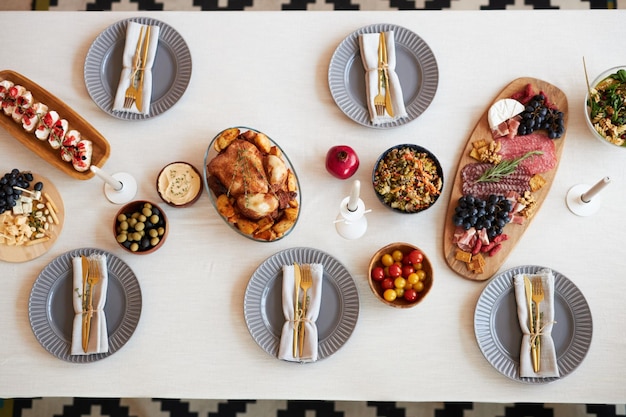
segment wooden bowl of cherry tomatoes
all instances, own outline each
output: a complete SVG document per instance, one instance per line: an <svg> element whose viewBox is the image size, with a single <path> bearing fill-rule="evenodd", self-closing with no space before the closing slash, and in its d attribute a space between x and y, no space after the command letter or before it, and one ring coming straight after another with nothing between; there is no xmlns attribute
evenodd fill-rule
<svg viewBox="0 0 626 417"><path fill-rule="evenodd" d="M398 308L408 308L416 306L426 297L433 284L433 270L430 261L418 247L408 243L397 242L387 245L376 252L369 263L368 274L369 286L376 297L387 305Z"/></svg>

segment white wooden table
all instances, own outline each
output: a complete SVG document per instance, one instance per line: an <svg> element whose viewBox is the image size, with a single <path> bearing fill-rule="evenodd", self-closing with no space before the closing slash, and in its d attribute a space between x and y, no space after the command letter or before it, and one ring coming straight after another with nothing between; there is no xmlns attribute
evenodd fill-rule
<svg viewBox="0 0 626 417"><path fill-rule="evenodd" d="M16 70L51 91L91 122L111 143L111 155L103 169L109 173L131 172L140 184L137 197L158 201L154 185L158 170L167 163L183 159L201 168L209 140L224 127L243 124L265 131L283 147L300 175L303 203L301 220L288 238L269 244L254 243L232 232L217 215L205 193L193 207L167 210L172 228L165 246L152 256L134 256L121 252L111 234L111 221L118 208L103 197L101 180L76 181L44 162L5 132L0 130L0 172L15 167L34 170L52 180L63 196L67 219L62 235L49 253L27 263L0 263L0 397L39 396L76 396L437 401L621 403L626 400L626 350L624 294L623 218L626 151L609 148L592 138L583 119L583 103L586 89L582 61L584 55L591 77L605 69L623 63L617 41L625 36L623 11L518 11L510 12L360 12L140 13L167 22L185 38L193 56L193 73L187 92L171 110L149 121L129 122L112 118L97 107L86 92L82 71L87 50L99 32L132 13L1 12L3 40L0 68ZM531 263L551 267L568 276L584 293L592 311L594 326L592 346L578 370L558 382L540 386L517 383L499 374L483 357L474 338L473 315L477 299L486 284L468 281L454 274L444 262L442 234L451 183L447 183L441 201L428 211L410 216L393 213L380 205L370 187L363 187L362 197L371 212L366 236L353 242L339 237L332 222L352 183L337 180L325 172L324 157L329 146L347 143L358 152L362 164L355 178L367 185L375 159L391 145L407 142L422 145L437 155L450 179L468 136L491 100L509 81L522 76L541 78L561 88L568 96L570 112L567 142L554 186L537 217L502 269ZM315 364L301 366L272 358L251 339L243 318L243 293L249 278L263 260L282 249L301 246L312 247L331 253L353 274L362 302L354 334L336 354ZM67 251L84 247L97 247L121 257L135 272L142 288L143 310L135 334L119 352L97 363L80 365L63 362L45 351L33 335L28 318L28 297L36 277L51 260ZM434 100L423 116L401 127L382 131L358 125L345 116L331 98L327 81L329 61L335 48L351 31L372 23L396 23L418 33L434 51L439 67L440 84ZM372 296L366 278L370 254L391 241L409 241L423 248L435 265L435 286L425 301L416 308L401 311L384 306ZM579 183L593 183L608 175L613 183L602 193L604 204L597 216L582 218L569 213L564 201L568 188Z"/></svg>

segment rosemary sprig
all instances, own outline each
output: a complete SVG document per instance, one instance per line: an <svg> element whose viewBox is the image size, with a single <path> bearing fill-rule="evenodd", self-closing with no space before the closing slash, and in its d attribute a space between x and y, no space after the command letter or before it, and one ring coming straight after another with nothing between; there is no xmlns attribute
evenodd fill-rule
<svg viewBox="0 0 626 417"><path fill-rule="evenodd" d="M513 173L520 163L524 160L534 155L542 155L544 151L530 151L525 154L515 159L511 160L504 160L486 170L475 182L499 182L503 178Z"/></svg>

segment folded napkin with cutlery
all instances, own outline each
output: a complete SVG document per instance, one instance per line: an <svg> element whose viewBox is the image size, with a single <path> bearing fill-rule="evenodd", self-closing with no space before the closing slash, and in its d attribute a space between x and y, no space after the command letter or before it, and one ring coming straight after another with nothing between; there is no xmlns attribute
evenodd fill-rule
<svg viewBox="0 0 626 417"><path fill-rule="evenodd" d="M285 319L281 335L278 357L282 360L300 362L315 362L318 358L318 331L316 321L319 315L322 295L323 264L311 263L313 264L301 264L300 268L309 265L312 277L312 286L307 292L308 301L306 315L299 321L295 320L294 309L295 285L294 265L283 265L283 271L282 294L282 307ZM301 352L294 356L293 345L294 347L294 330L298 323L303 324L300 331L304 331L304 344ZM304 292L301 288L298 297L301 303L303 302Z"/></svg>
<svg viewBox="0 0 626 417"><path fill-rule="evenodd" d="M79 256L72 258L73 276L73 306L75 314L73 321L73 326L71 346L71 355L85 355L109 352L107 325L104 309L106 301L108 282L108 277L106 255L102 254L93 254L85 257L96 266L100 272L100 279L94 287L92 298L93 309L90 313L88 305L85 310L84 305L87 305L89 284L86 284L88 291L85 291L83 283L83 271L82 258ZM83 320L91 313L91 318L89 334L89 341L86 353L83 347Z"/></svg>
<svg viewBox="0 0 626 417"><path fill-rule="evenodd" d="M377 125L394 121L408 116L405 108L402 90L398 76L395 70L396 66L396 53L394 35L394 30L385 32L387 62L382 64L388 77L389 92L393 109L393 115L392 117L386 109L383 115L378 115L374 101L375 97L379 92L380 70L379 63L379 49L380 33L364 33L359 36L359 41L362 61L365 71L366 92L369 112L372 124ZM383 83L382 90L382 94L385 94L385 83Z"/></svg>
<svg viewBox="0 0 626 417"><path fill-rule="evenodd" d="M144 25L131 21L127 24L125 44L122 60L122 69L120 79L114 100L113 111L122 111L143 114L149 114L151 100L152 98L152 69L157 50L160 27L157 25ZM124 107L126 91L131 84L132 81L139 89L139 84L143 84L141 95L141 111L134 102L129 108ZM150 26L149 39L147 53L145 62L139 62L140 71L135 71L134 64L134 58L138 51L140 52L140 58L143 54L141 48L148 26Z"/></svg>
<svg viewBox="0 0 626 417"><path fill-rule="evenodd" d="M551 333L555 320L554 297L554 276L551 270L543 269L533 274L518 274L514 276L514 288L519 322L523 335L520 352L520 377L558 377L559 373L555 348ZM531 333L529 325L529 301L527 295L527 288L525 284L525 276L528 280L527 283L533 283L533 279L540 279L542 283L544 298L539 304L539 314L533 316L533 320L539 317L538 324L535 320L535 330ZM531 346L535 338L539 339L540 344L539 355L539 370L535 372L533 364L533 359ZM531 296L530 306L535 309Z"/></svg>

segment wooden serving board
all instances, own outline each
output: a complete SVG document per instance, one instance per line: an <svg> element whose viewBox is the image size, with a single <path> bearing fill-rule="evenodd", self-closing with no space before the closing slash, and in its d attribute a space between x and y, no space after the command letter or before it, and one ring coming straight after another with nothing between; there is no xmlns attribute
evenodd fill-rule
<svg viewBox="0 0 626 417"><path fill-rule="evenodd" d="M504 88L487 107L470 136L461 155L455 176L445 219L444 238L444 256L451 269L463 277L472 280L483 281L489 279L497 272L521 238L537 214L550 189L558 168L567 132L568 112L568 103L565 94L555 86L547 82L533 78L526 77L516 79ZM488 123L488 111L492 104L500 99L509 98L513 95L524 90L528 84L532 85L533 94L544 92L549 102L556 106L564 115L565 133L558 139L554 140L555 150L557 161L556 166L551 170L540 174L547 182L543 187L532 193L537 203L535 214L526 220L522 225L510 223L504 227L504 233L508 235L508 240L502 242L502 249L492 257L484 254L485 264L482 273L478 274L471 271L465 262L455 259L457 247L453 242L453 238L456 227L452 219L459 199L462 195L462 188L461 171L464 166L478 161L469 155L475 141L482 139L492 140L491 130ZM546 131L535 131L537 133Z"/></svg>
<svg viewBox="0 0 626 417"><path fill-rule="evenodd" d="M101 168L110 155L110 147L108 141L90 124L71 108L52 94L37 84L20 74L10 70L2 70L0 74L0 80L7 79L17 85L21 85L31 92L35 101L40 102L48 106L49 110L57 111L60 117L68 121L69 129L74 129L80 132L83 139L91 140L93 146L92 160L91 164ZM28 132L24 130L21 123L16 123L11 116L0 112L0 125L25 146L46 161L72 177L83 180L93 177L94 173L89 170L82 172L76 171L71 163L63 160L59 149L53 149L46 140L39 140L33 132Z"/></svg>
<svg viewBox="0 0 626 417"><path fill-rule="evenodd" d="M10 246L0 243L0 261L17 263L29 261L38 257L49 251L55 243L61 232L64 224L65 214L63 201L61 196L54 184L46 178L40 175L33 173L33 180L31 183L31 191L33 185L38 182L42 182L43 186L42 193L46 193L54 203L58 210L56 213L59 223L52 226L50 237L48 241L27 246L26 245L16 246Z"/></svg>

